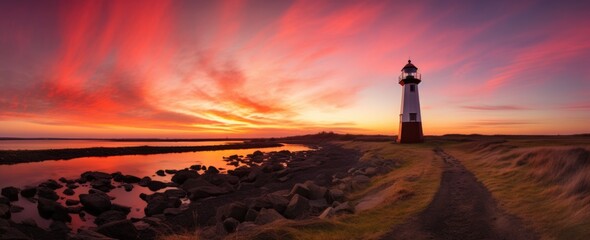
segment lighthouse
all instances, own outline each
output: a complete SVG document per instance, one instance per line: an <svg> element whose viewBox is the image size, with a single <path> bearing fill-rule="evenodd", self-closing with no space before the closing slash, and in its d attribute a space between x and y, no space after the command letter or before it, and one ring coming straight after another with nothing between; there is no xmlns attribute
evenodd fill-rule
<svg viewBox="0 0 590 240"><path fill-rule="evenodd" d="M418 143L423 142L423 136L421 118L419 96L418 85L421 81L421 77L416 66L412 64L411 60L408 60L408 63L402 68L400 77L399 78L399 83L402 87L402 95L400 119L399 134L397 140L398 143Z"/></svg>

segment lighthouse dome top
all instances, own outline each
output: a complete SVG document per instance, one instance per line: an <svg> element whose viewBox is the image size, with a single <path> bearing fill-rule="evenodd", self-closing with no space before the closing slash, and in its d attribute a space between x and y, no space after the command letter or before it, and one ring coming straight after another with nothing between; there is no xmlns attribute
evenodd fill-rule
<svg viewBox="0 0 590 240"><path fill-rule="evenodd" d="M402 71L408 73L413 72L417 72L417 68L418 69L415 65L411 63L411 60L408 60L408 62L402 69Z"/></svg>

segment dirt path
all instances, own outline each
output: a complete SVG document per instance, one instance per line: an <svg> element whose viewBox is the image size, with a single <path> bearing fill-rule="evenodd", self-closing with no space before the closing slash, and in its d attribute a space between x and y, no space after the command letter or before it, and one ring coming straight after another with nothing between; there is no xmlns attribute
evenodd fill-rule
<svg viewBox="0 0 590 240"><path fill-rule="evenodd" d="M433 200L425 210L404 224L398 226L381 239L410 239L414 240L421 239L539 239L533 231L526 229L520 219L499 209L496 202L484 185L478 182L477 178L462 165L458 160L446 153L441 149L434 149L435 153L445 161L445 168L442 175L441 185Z"/></svg>

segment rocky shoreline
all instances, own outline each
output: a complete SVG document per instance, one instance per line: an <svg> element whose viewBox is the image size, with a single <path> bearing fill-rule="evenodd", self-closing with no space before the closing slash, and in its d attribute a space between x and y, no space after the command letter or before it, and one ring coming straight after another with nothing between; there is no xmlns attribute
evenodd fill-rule
<svg viewBox="0 0 590 240"><path fill-rule="evenodd" d="M88 148L66 149L31 150L0 150L0 165L5 164L13 164L29 162L36 162L48 160L64 160L83 157L102 157L128 155L145 155L152 154L175 153L203 151L242 149L250 149L274 147L284 146L277 142L267 141L257 141L255 142L248 142L232 144L205 146L147 146L125 147L102 147Z"/></svg>
<svg viewBox="0 0 590 240"><path fill-rule="evenodd" d="M222 174L216 167L195 165L179 170L157 170L155 175L171 177L169 182L153 180L148 176L142 178L121 173L84 172L76 179L49 180L36 186L23 188L4 187L0 199L0 239L154 239L159 236L190 231L198 228L205 239L220 238L237 230L242 232L282 219L297 220L315 218L328 218L335 215L354 213L354 206L346 200L346 193L366 186L372 176L389 171L392 167L385 162L359 163L360 154L356 151L328 144L322 144L318 150L297 152L284 151L264 153L259 151L243 156L232 155L224 159L228 165L239 166ZM108 192L117 187L129 190L135 187L145 187L155 192L137 196L148 204L144 209L145 218L127 218L132 207L113 204ZM10 213L16 210L11 203L20 196L36 202L39 214L44 218L53 220L49 229L41 229L33 220L16 223L10 220ZM73 233L66 223L72 220L70 214L78 214L83 220L88 214L94 216L95 227L81 228ZM79 200L69 200L62 204L56 191L61 191L65 194L72 193L81 185L90 187L89 193L79 194Z"/></svg>

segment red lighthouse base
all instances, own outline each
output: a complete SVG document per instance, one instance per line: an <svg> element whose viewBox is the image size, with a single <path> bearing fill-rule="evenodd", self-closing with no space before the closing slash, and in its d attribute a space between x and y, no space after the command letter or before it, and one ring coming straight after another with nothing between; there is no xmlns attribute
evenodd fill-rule
<svg viewBox="0 0 590 240"><path fill-rule="evenodd" d="M423 142L423 137L422 126L421 122L402 122L400 127L400 131L397 140L398 143L419 143Z"/></svg>

